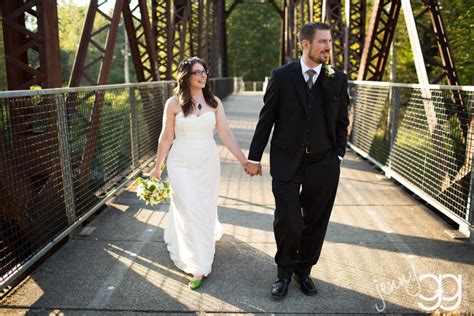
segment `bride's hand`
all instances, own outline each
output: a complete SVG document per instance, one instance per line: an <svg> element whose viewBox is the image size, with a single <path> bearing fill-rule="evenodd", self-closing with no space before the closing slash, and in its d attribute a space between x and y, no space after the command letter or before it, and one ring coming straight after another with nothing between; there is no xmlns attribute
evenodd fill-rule
<svg viewBox="0 0 474 316"><path fill-rule="evenodd" d="M150 178L156 177L157 179L161 179L161 171L162 173L161 169L156 166L150 171L149 175L149 179Z"/></svg>

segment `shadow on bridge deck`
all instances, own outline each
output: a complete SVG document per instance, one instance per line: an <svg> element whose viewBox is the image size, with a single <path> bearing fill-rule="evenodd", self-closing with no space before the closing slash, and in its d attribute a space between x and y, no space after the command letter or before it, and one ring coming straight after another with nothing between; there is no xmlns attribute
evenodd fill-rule
<svg viewBox="0 0 474 316"><path fill-rule="evenodd" d="M200 290L192 291L186 287L187 276L175 268L169 258L163 239L164 219L168 206L147 207L137 200L131 187L112 200L106 209L87 225L96 229L90 236L77 235L49 258L7 297L3 299L0 312L63 312L67 314L108 314L212 312L222 313L375 313L378 308L391 313L424 311L420 303L427 307L434 306L443 311L437 299L430 302L418 296L432 297L438 287L434 279L423 279L428 275L454 274L455 279L444 279L444 292L440 298L445 309L456 305L459 297L458 311L473 311L474 250L464 241L450 239L443 231L449 227L398 186L387 179L364 160L349 151L342 165L341 179L334 210L320 261L311 274L317 281L319 293L316 297L305 297L292 282L287 298L280 303L270 299L269 290L275 276L274 254L275 247L272 229L273 201L268 170L268 153L264 157L264 176L250 178L242 172L239 164L226 149L220 146L222 169L219 203L219 216L226 233L217 244L213 271ZM262 94L257 93L242 93L225 99L226 110L230 124L242 146L247 150L261 105ZM450 303L446 298L454 295L459 288L459 295Z"/></svg>

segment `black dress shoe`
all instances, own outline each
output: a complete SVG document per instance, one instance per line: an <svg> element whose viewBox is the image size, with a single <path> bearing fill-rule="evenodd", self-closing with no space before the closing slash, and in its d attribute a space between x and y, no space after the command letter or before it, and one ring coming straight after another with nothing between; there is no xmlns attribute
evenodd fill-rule
<svg viewBox="0 0 474 316"><path fill-rule="evenodd" d="M273 299L279 300L283 299L286 295L288 291L288 286L291 280L287 279L283 279L277 278L275 282L274 282L271 290L271 294Z"/></svg>
<svg viewBox="0 0 474 316"><path fill-rule="evenodd" d="M317 290L311 278L307 275L299 276L296 273L293 278L298 282L300 286L300 290L306 295L312 296L317 294Z"/></svg>

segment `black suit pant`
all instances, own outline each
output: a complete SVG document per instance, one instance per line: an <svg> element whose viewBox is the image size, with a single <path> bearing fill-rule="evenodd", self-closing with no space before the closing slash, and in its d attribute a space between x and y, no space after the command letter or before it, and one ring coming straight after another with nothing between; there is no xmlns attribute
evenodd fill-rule
<svg viewBox="0 0 474 316"><path fill-rule="evenodd" d="M321 158L315 158L309 154L304 154L297 172L289 182L283 182L273 178L272 183L272 188L275 200L274 231L277 247L275 261L278 266L278 277L290 279L293 273L301 275L309 275L312 267L319 259L329 220L335 199L340 173L340 161L335 151L330 151Z"/></svg>

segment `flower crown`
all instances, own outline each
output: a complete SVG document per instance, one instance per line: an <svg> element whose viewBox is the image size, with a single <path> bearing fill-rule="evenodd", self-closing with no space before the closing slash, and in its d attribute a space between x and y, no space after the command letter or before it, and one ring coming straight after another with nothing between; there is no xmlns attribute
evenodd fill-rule
<svg viewBox="0 0 474 316"><path fill-rule="evenodd" d="M194 62L202 62L202 61L199 57L195 56L191 56L193 57L189 57L185 59L181 62L181 66L182 66L193 63Z"/></svg>

